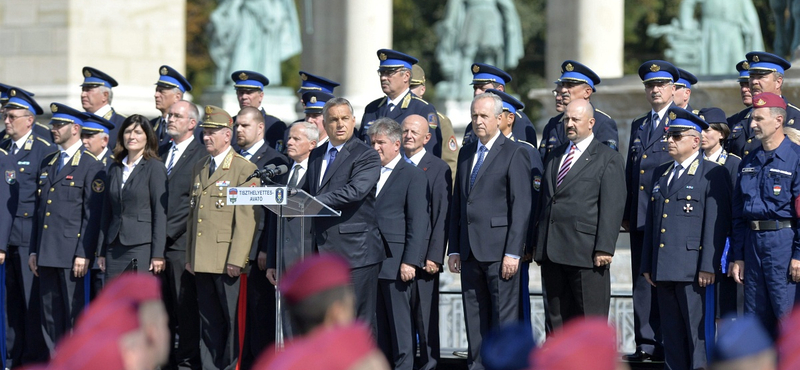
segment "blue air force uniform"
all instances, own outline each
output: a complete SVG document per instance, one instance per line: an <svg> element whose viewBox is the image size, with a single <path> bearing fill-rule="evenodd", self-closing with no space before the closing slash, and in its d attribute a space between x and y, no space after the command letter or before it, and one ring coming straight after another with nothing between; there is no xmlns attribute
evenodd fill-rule
<svg viewBox="0 0 800 370"><path fill-rule="evenodd" d="M192 90L192 86L182 74L173 68L167 65L162 65L159 69L159 78L155 84L160 87L169 88L178 88L184 94ZM158 141L158 147L170 142L171 138L167 132L167 121L165 117L161 116L150 120L152 126ZM194 135L199 142L203 145L203 131L198 121Z"/></svg>
<svg viewBox="0 0 800 370"><path fill-rule="evenodd" d="M82 69L84 80L81 86L82 88L104 86L110 89L114 87L118 86L118 82L111 76L97 69L87 66ZM125 121L126 117L117 113L112 107L109 107L110 110L103 114L102 118L103 118L109 121L114 125L106 132L109 136L108 147L112 152L115 147L119 129Z"/></svg>
<svg viewBox="0 0 800 370"><path fill-rule="evenodd" d="M426 118L431 134L431 138L425 146L426 150L441 158L442 152L442 136L437 113L433 105L412 93L408 88L397 106L390 107L390 98L385 96L371 102L366 106L357 135L362 140L369 145L370 141L367 131L374 121L382 117L388 117L400 123L407 117L415 114ZM400 68L412 69L412 65L418 63L418 59L403 53L387 49L380 49L377 53L380 61L379 71L393 70Z"/></svg>
<svg viewBox="0 0 800 370"><path fill-rule="evenodd" d="M676 163L675 159L656 168L653 174L652 189L647 212L640 274L648 273L656 284L663 342L667 369L698 369L706 366L705 341L714 339L707 338L703 329L705 320L714 320L714 316L705 318L706 289L698 284L698 272L715 273L719 271L719 256L724 247L730 224L730 198L731 184L725 168L703 158L702 154L698 151L684 163ZM691 129L700 132L709 126L700 118L681 108L673 107L669 111L673 119L669 132L679 132ZM674 168L681 164L686 167L679 171Z"/></svg>
<svg viewBox="0 0 800 370"><path fill-rule="evenodd" d="M5 106L10 98L9 93L11 89L15 89L15 94L21 92L30 97L34 97L36 95L20 88L0 83L0 107ZM52 144L52 134L49 127L38 122L34 122L32 129L37 135ZM9 138L4 128L0 133L0 143Z"/></svg>
<svg viewBox="0 0 800 370"><path fill-rule="evenodd" d="M285 150L284 134L287 127L285 123L276 117L270 115L262 108L258 108L262 115L264 122L264 138L267 144L282 154ZM230 78L233 80L235 89L249 91L256 90L263 91L264 87L269 85L269 81L267 77L262 74L252 71L240 70L232 73ZM232 138L232 143L236 144L236 130L234 130L234 134Z"/></svg>

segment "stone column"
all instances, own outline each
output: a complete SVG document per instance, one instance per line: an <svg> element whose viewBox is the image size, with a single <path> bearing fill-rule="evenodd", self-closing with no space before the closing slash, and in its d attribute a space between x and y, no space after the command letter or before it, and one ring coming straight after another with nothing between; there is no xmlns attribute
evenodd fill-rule
<svg viewBox="0 0 800 370"><path fill-rule="evenodd" d="M185 0L166 1L160 0L115 1L101 0L5 0L0 3L0 48L3 56L0 60L0 82L18 86L34 92L36 101L47 111L50 101L58 101L80 109L80 84L83 80L82 67L87 65L99 69L115 78L120 84L114 88L113 108L125 115L139 113L151 116L158 115L153 98L154 84L158 77L158 66L168 64L185 73Z"/></svg>
<svg viewBox="0 0 800 370"><path fill-rule="evenodd" d="M615 78L623 76L624 18L624 0L547 0L546 77L548 81L555 81L560 75L560 64L567 59L576 60L590 67L602 78Z"/></svg>

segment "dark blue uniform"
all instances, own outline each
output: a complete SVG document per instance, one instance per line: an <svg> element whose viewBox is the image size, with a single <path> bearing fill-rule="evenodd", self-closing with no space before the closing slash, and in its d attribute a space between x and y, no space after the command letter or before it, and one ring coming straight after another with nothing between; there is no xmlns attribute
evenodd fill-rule
<svg viewBox="0 0 800 370"><path fill-rule="evenodd" d="M755 313L773 336L777 333L776 325L779 319L791 311L795 298L796 286L789 275L790 259L800 259L800 237L795 223L798 217L795 203L800 194L800 148L785 137L781 144L771 153L766 153L761 146L742 160L733 199L733 229L731 240L732 261L743 260L745 268L744 275L745 313ZM759 230L755 230L754 221Z"/></svg>
<svg viewBox="0 0 800 370"><path fill-rule="evenodd" d="M560 113L549 120L542 133L542 139L538 149L543 159L554 148L556 148L568 141L563 122L564 113ZM618 151L619 139L618 134L617 123L607 114L595 108L594 116L595 122L592 130L597 140L613 149Z"/></svg>
<svg viewBox="0 0 800 370"><path fill-rule="evenodd" d="M10 236L13 218L11 199L11 186L16 180L16 170L13 159L5 150L0 149L0 170L4 175L4 182L0 184L0 247L4 253L8 251L6 249Z"/></svg>
<svg viewBox="0 0 800 370"><path fill-rule="evenodd" d="M108 130L109 139L107 147L108 147L110 151L113 151L115 147L119 129L122 125L127 117L119 114L112 108L111 110L103 116L103 118L113 123L114 127Z"/></svg>
<svg viewBox="0 0 800 370"><path fill-rule="evenodd" d="M731 132L730 136L727 140L726 147L727 151L740 157L744 157L762 145L760 141L756 139L752 129L750 128L752 107L748 107L736 114L728 118L728 122ZM800 128L800 109L787 101L786 115L784 126L795 128Z"/></svg>
<svg viewBox="0 0 800 370"><path fill-rule="evenodd" d="M51 351L62 336L68 334L85 304L84 278L76 278L72 270L74 259L78 257L93 259L97 245L105 184L105 172L103 164L82 146L69 160L60 171L57 170L61 152L57 151L45 157L38 173L38 189L36 231L31 253L36 253L42 298L42 309L41 316L47 345Z"/></svg>
<svg viewBox="0 0 800 370"><path fill-rule="evenodd" d="M430 140L425 146L426 150L431 152L437 157L441 158L442 150L442 138L437 113L434 107L423 99L408 91L401 101L400 105L390 111L388 104L389 97L385 97L374 100L366 106L365 110L358 133L358 137L369 145L370 140L367 134L367 130L371 126L372 122L382 117L387 117L392 119L401 124L405 118L411 115L416 114L426 118L432 135Z"/></svg>
<svg viewBox="0 0 800 370"><path fill-rule="evenodd" d="M726 169L713 162L702 159L701 153L680 176L674 176L674 162L659 166L654 172L652 191L647 214L641 265L641 273L649 273L656 286L664 346L668 368L677 369L698 369L706 366L706 356L705 341L714 339L707 338L703 329L705 320L714 320L714 316L705 318L705 288L698 285L698 272L714 273L719 271L719 255L723 249L730 225L730 198L731 184Z"/></svg>
<svg viewBox="0 0 800 370"><path fill-rule="evenodd" d="M533 125L529 118L521 111L517 111L514 125L512 129L512 136L509 138L515 141L522 141L530 143L535 149L537 144L537 134ZM462 147L478 140L477 136L474 135L471 123L467 125L462 143Z"/></svg>

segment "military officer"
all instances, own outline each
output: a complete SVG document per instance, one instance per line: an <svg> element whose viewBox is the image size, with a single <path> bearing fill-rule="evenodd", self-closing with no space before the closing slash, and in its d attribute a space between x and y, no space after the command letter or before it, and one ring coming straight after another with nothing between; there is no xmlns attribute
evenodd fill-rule
<svg viewBox="0 0 800 370"><path fill-rule="evenodd" d="M773 93L761 93L753 96L753 107L750 126L761 145L742 160L734 193L732 207L733 225L729 274L739 283L744 283L744 312L757 315L771 335L776 338L778 320L790 312L794 303L797 283L800 279L800 236L796 227L797 214L796 210L800 193L800 148L788 140L784 135L787 104L783 98ZM751 62L751 79L753 71Z"/></svg>
<svg viewBox="0 0 800 370"><path fill-rule="evenodd" d="M696 84L698 80L693 74L685 70L686 69L677 68L679 73L679 78L674 84L675 88L674 99L675 104L679 107L687 110L691 112L693 111L689 103L691 94L692 85Z"/></svg>
<svg viewBox="0 0 800 370"><path fill-rule="evenodd" d="M737 81L740 87L740 94L742 101L746 108L727 118L727 124L732 131L724 144L726 150L730 150L729 145L730 142L735 141L734 136L738 136L742 135L743 125L741 122L749 118L751 112L752 100L752 94L750 90L749 79L749 63L746 59L737 63L736 68L739 74Z"/></svg>
<svg viewBox="0 0 800 370"><path fill-rule="evenodd" d="M786 119L783 124L788 127L794 127L794 122L800 120L800 110L783 97L782 90L784 79L784 72L791 67L791 63L780 57L766 52L753 51L746 55L746 61L748 65L750 93L754 95L767 92L782 96L787 105L786 112ZM732 122L731 137L728 142L728 151L743 158L760 145L759 141L755 136L751 126L752 115L740 113L740 121Z"/></svg>
<svg viewBox="0 0 800 370"><path fill-rule="evenodd" d="M84 81L81 85L82 90L81 95L81 101L83 109L87 112L95 114L104 118L112 122L114 126L108 131L109 138L107 146L113 151L116 143L118 127L122 125L126 117L117 113L111 105L113 98L113 93L112 88L118 86L117 82L114 78L103 72L94 68L86 66L83 70Z"/></svg>
<svg viewBox="0 0 800 370"><path fill-rule="evenodd" d="M264 138L268 146L275 149L279 152L283 152L285 149L284 134L286 129L286 124L278 118L268 114L261 106L264 95L263 88L269 85L269 79L265 76L256 72L244 70L240 70L232 73L230 78L233 80L240 109L247 107L252 107L261 111L264 123ZM232 142L236 144L236 133L234 130L234 137Z"/></svg>
<svg viewBox="0 0 800 370"><path fill-rule="evenodd" d="M4 175L4 183L0 184L0 264L4 264L6 259L7 247L10 236L13 218L11 199L11 186L16 180L16 168L12 157L4 150L0 148L0 170Z"/></svg>
<svg viewBox="0 0 800 370"><path fill-rule="evenodd" d="M184 94L192 90L192 86L182 74L173 68L167 65L162 65L159 69L159 78L156 84L156 88L154 96L156 109L160 111L162 115L151 120L151 124L156 134L159 148L170 141L170 137L167 132L168 118L169 109L171 105L183 99ZM203 143L202 133L202 129L198 126L195 131L195 136L199 142Z"/></svg>
<svg viewBox="0 0 800 370"><path fill-rule="evenodd" d="M539 151L543 159L553 149L567 142L566 133L563 120L566 107L573 98L590 100L591 95L596 91L595 85L599 84L601 80L590 68L576 61L568 60L562 63L561 70L562 75L556 82L556 88L554 92L556 102L555 107L559 114L551 118L546 125L542 133L542 140L539 146ZM613 149L618 151L618 132L616 122L607 114L595 108L593 116L595 120L593 132L597 140Z"/></svg>
<svg viewBox="0 0 800 370"><path fill-rule="evenodd" d="M442 135L437 112L432 105L410 91L412 66L418 63L418 59L409 55L397 51L386 49L380 49L377 53L380 63L378 71L381 87L386 96L373 101L366 106L357 137L369 144L370 140L367 131L372 122L381 117L391 118L397 122L402 122L408 115L417 114L426 117L432 136L425 148L440 158L442 154Z"/></svg>
<svg viewBox="0 0 800 370"><path fill-rule="evenodd" d="M53 135L59 150L45 157L38 172L38 196L34 238L28 264L31 270L39 277L42 300L41 320L47 346L52 354L58 340L69 333L78 315L87 303L88 294L85 290L84 279L95 255L99 233L106 174L103 164L83 146L80 137L81 127L89 115L60 103L52 103L50 107L53 116L51 122Z"/></svg>
<svg viewBox="0 0 800 370"><path fill-rule="evenodd" d="M232 369L236 367L239 347L236 335L237 305L240 287L239 277L247 263L257 221L260 216L260 208L255 206L232 206L227 204L228 187L245 185L247 177L257 169L255 165L231 149L233 120L229 114L219 107L205 106L205 120L202 124L205 147L210 156L195 165L192 174L193 181L187 229L186 270L195 274L201 325L200 356L203 369Z"/></svg>
<svg viewBox="0 0 800 370"><path fill-rule="evenodd" d="M110 134L116 127L114 123L100 116L91 113L89 117L84 122L81 132L81 140L85 148L95 156L107 169L114 160L113 149L109 150Z"/></svg>
<svg viewBox="0 0 800 370"><path fill-rule="evenodd" d="M299 75L301 79L301 85L297 92L299 95L308 92L320 91L329 94L333 94L333 90L341 84L324 77L315 75L304 71L299 71Z"/></svg>
<svg viewBox="0 0 800 370"><path fill-rule="evenodd" d="M705 320L714 321L714 316L705 317L706 289L713 287L716 272L719 268L717 257L724 247L730 224L730 181L726 168L704 159L701 152L701 132L709 127L707 123L687 110L673 106L668 111L671 122L667 133L669 153L673 160L656 168L652 181L653 187L647 213L641 265L641 273L657 292L666 365L670 369L698 369L706 367L705 341L710 340L703 329Z"/></svg>
<svg viewBox="0 0 800 370"><path fill-rule="evenodd" d="M513 79L510 75L501 69L494 66L482 63L476 63L472 65L473 80L472 81L474 96L480 95L488 89L494 89L506 92L506 85ZM517 123L513 131L513 137L514 141L525 141L535 146L537 145L537 137L535 129L529 118L522 112L522 111L518 111L516 119ZM473 132L471 123L466 129L462 145L465 146L477 140L478 139Z"/></svg>
<svg viewBox="0 0 800 370"><path fill-rule="evenodd" d="M304 107L305 121L313 124L317 126L319 133L318 141L316 139L316 148L328 142L328 136L324 127L324 118L322 113L322 109L327 101L334 98L332 94L321 91L311 91L303 93L302 100Z"/></svg>
<svg viewBox="0 0 800 370"><path fill-rule="evenodd" d="M630 231L631 259L633 281L634 325L636 352L625 357L630 361L639 361L662 358L662 348L660 340L660 323L656 299L653 290L640 273L641 254L645 228L646 209L651 196L653 173L657 166L671 159L667 150L668 145L665 135L671 121L666 111L673 106L674 83L679 79L679 72L672 64L659 60L652 60L646 62L639 67L638 73L644 84L645 96L651 107L651 111L635 119L631 125L631 132L626 167L627 198L622 228Z"/></svg>
<svg viewBox="0 0 800 370"><path fill-rule="evenodd" d="M438 118L443 140L442 149L442 158L449 166L454 177L458 153L460 147L457 141L450 119L437 111ZM417 64L413 64L411 72L411 77L410 88L412 93L423 99L426 90L426 78L424 69Z"/></svg>
<svg viewBox="0 0 800 370"><path fill-rule="evenodd" d="M9 101L9 90L14 89L18 92L23 92L29 96L34 98L35 94L27 91L20 88L0 83L0 109ZM34 122L33 127L34 133L52 143L52 135L48 126L45 125L38 122ZM3 143L9 137L4 127L0 134L0 143Z"/></svg>
<svg viewBox="0 0 800 370"><path fill-rule="evenodd" d="M37 180L36 175L45 156L57 149L46 138L50 137L49 132L46 137L36 132L35 117L43 112L32 96L23 90L11 87L6 94L8 100L3 109L2 116L6 133L8 137L0 146L9 154L14 164L14 169L4 171L4 180L11 186L12 198L16 199L12 205L13 220L11 232L7 245L2 246L5 252L6 268L6 342L7 354L5 366L9 368L15 367L29 361L37 362L47 359L48 352L43 339L39 315L40 307L40 296L33 283L34 275L26 265L33 241Z"/></svg>

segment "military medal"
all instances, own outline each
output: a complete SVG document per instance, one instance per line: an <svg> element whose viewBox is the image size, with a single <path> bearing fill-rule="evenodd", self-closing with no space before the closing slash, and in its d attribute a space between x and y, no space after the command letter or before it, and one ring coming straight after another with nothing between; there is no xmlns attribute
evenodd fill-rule
<svg viewBox="0 0 800 370"><path fill-rule="evenodd" d="M693 209L692 205L688 203L683 207L683 209L687 214L691 212Z"/></svg>
<svg viewBox="0 0 800 370"><path fill-rule="evenodd" d="M776 196L780 195L781 191L781 187L780 185L777 185L773 186L773 194Z"/></svg>

